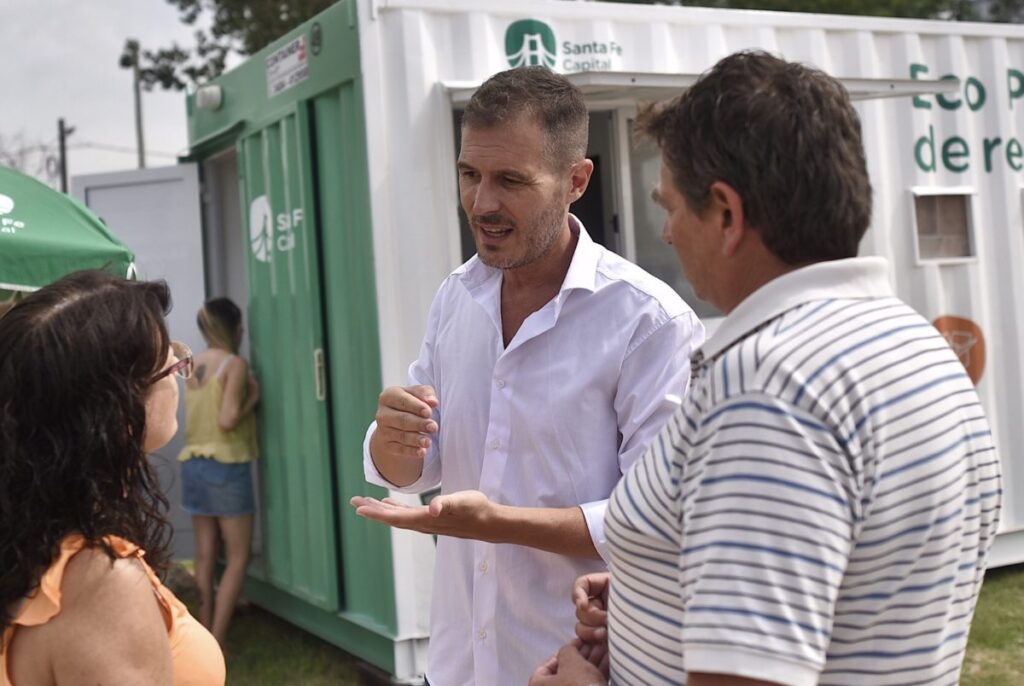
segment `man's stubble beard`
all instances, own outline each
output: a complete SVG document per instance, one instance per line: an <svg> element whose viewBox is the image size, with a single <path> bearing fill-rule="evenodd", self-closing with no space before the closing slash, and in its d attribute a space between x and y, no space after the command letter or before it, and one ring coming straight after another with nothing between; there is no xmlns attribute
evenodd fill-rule
<svg viewBox="0 0 1024 686"><path fill-rule="evenodd" d="M539 260L548 254L560 234L564 222L565 208L561 201L557 199L551 202L537 217L532 228L525 230L525 241L524 250L521 256L509 255L489 254L478 247L477 253L480 260L485 264L493 268L505 270L515 269L527 266ZM525 229L517 226L514 231L519 232Z"/></svg>

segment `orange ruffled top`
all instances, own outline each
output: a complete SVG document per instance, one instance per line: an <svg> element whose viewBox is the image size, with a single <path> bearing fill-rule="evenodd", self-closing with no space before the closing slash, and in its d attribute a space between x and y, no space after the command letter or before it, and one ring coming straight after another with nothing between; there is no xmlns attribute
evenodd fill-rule
<svg viewBox="0 0 1024 686"><path fill-rule="evenodd" d="M190 614L185 606L161 582L143 558L145 553L136 545L118 537L110 536L106 540L119 558L135 557L140 561L151 583L167 628L172 656L174 686L223 686L226 678L224 658L219 646L211 634ZM4 632L0 660L0 686L14 686L8 674L8 648L19 626L36 626L44 624L61 611L61 585L64 571L71 558L85 547L86 543L81 534L73 534L63 539L59 555L41 579L39 586L22 606L13 622Z"/></svg>

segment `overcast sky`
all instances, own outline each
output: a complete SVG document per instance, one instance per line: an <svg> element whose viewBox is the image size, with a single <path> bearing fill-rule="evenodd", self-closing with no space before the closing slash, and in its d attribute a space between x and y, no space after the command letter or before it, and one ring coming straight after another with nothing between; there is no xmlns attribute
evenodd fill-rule
<svg viewBox="0 0 1024 686"><path fill-rule="evenodd" d="M0 77L0 144L7 151L25 146L50 145L55 153L59 116L76 129L68 140L68 174L73 175L135 168L137 164L131 71L120 68L118 63L126 37L138 38L144 49L165 46L176 40L183 46L192 46L192 28L180 23L176 9L165 0L0 0L0 44L3 57ZM147 166L169 166L187 145L184 92L155 90L141 95ZM96 145L126 149L122 152L97 149ZM35 159L26 171L36 173Z"/></svg>

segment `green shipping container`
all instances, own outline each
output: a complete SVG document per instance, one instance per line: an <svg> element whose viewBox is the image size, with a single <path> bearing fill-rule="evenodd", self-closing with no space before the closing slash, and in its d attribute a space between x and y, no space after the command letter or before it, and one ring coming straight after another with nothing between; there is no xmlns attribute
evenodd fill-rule
<svg viewBox="0 0 1024 686"><path fill-rule="evenodd" d="M200 163L207 199L204 209L207 285L209 294L227 294L248 305L250 356L263 391L258 413L263 459L259 462L260 508L256 552L244 593L248 598L405 681L421 673L425 631L399 637L392 567L392 539L388 529L357 517L347 503L356 494L386 495L363 481L362 438L374 411L381 384L363 102L358 33L353 22L354 3L341 3L213 83L224 103L212 110L204 102L211 89L189 97L190 159Z"/></svg>

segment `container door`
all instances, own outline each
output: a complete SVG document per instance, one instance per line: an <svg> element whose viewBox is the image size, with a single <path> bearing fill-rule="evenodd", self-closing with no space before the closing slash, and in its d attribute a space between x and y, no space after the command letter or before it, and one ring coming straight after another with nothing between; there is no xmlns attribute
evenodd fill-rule
<svg viewBox="0 0 1024 686"><path fill-rule="evenodd" d="M258 416L262 446L263 530L264 539L263 574L273 584L326 610L338 610L338 566L328 414L321 288L319 238L315 207L308 110L302 102L290 114L238 142L240 196L248 225L249 324L254 368L262 386L262 400Z"/></svg>
<svg viewBox="0 0 1024 686"><path fill-rule="evenodd" d="M167 320L170 335L197 350L203 349L204 345L195 323L195 315L205 298L199 174L195 163L175 166L76 176L71 179L72 195L90 207L135 254L140 279L165 279L171 290L174 306ZM177 454L184 445L184 402L178 414L179 431L169 444L149 457L158 473L162 491L170 503L169 517L173 528L172 550L175 558L194 559L194 538L191 517L181 506L181 492Z"/></svg>

